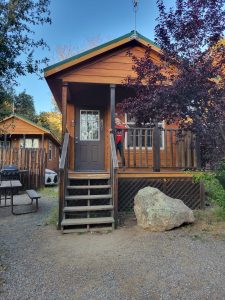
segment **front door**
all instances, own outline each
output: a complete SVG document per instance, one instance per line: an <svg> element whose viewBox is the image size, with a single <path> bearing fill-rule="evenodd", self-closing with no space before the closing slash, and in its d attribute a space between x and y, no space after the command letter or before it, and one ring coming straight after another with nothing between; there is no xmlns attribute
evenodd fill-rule
<svg viewBox="0 0 225 300"><path fill-rule="evenodd" d="M89 109L77 108L76 111L75 141L75 171L87 171L104 170L104 134L103 111L100 109Z"/></svg>

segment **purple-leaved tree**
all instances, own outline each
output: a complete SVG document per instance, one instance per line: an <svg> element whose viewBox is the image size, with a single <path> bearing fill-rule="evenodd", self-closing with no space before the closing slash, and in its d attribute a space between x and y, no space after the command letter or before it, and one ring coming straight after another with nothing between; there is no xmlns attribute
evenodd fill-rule
<svg viewBox="0 0 225 300"><path fill-rule="evenodd" d="M147 48L144 58L132 57L134 63L133 68L136 73L136 78L127 77L126 86L134 90L134 96L124 100L121 106L122 110L130 113L139 124L165 120L168 124L176 121L181 129L191 130L197 134L200 142L203 167L207 162L214 166L224 157L225 143L223 128L225 116L225 42L224 38L225 24L225 0L177 0L174 8L166 10L163 0L158 0L157 3L159 11L158 24L155 29L156 42L161 49L161 62L157 64L151 59L151 46Z"/></svg>

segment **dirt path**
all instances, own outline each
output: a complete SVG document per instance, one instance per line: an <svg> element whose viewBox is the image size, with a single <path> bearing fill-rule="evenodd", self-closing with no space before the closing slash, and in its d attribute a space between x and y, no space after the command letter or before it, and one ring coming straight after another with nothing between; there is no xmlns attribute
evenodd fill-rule
<svg viewBox="0 0 225 300"><path fill-rule="evenodd" d="M111 300L140 299L219 299L225 299L225 261L224 257L225 241L217 240L210 236L199 238L185 230L180 229L164 233L152 233L141 230L132 222L126 223L113 233L103 234L96 233L92 234L71 234L63 235L52 226L44 226L43 223L55 201L42 198L39 213L21 216L11 216L9 208L0 209L0 251L1 259L0 276L5 281L1 288L0 299L8 300L19 299L23 300L30 299L40 300L73 299L92 300L107 299Z"/></svg>

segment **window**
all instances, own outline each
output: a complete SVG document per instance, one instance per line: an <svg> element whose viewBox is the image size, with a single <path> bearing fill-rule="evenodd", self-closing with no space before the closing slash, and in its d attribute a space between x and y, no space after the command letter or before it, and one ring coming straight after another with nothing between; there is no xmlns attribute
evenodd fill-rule
<svg viewBox="0 0 225 300"><path fill-rule="evenodd" d="M51 160L52 160L52 143L49 139L48 148L48 159Z"/></svg>
<svg viewBox="0 0 225 300"><path fill-rule="evenodd" d="M81 110L80 113L80 140L83 141L99 141L100 139L100 111L96 110Z"/></svg>
<svg viewBox="0 0 225 300"><path fill-rule="evenodd" d="M0 148L4 148L5 146L5 142L4 141L0 141ZM10 148L10 141L6 141L6 148Z"/></svg>
<svg viewBox="0 0 225 300"><path fill-rule="evenodd" d="M25 141L25 148L39 148L39 139L35 138L31 139L33 138L26 138ZM24 139L20 139L20 148L24 148Z"/></svg>
<svg viewBox="0 0 225 300"><path fill-rule="evenodd" d="M148 148L152 148L153 138L153 128L149 127L149 129L147 126L143 128L137 128L134 118L130 118L128 114L125 114L125 121L129 128L126 134L125 138L125 142L126 148L130 147L131 148L135 147L140 148L140 147L144 148L147 146ZM163 149L164 147L164 131L162 130L160 132L160 148ZM159 128L163 129L163 122L157 124Z"/></svg>

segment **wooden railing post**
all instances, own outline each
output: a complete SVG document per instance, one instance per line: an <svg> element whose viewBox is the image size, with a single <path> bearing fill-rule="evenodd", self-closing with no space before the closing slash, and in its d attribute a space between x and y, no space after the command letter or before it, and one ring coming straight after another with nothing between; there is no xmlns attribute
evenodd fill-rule
<svg viewBox="0 0 225 300"><path fill-rule="evenodd" d="M65 133L64 138L61 156L59 168L59 204L58 221L58 225L57 227L59 231L61 228L61 224L62 220L64 203L65 195L65 191L67 179L67 173L68 169L67 162L68 164L67 156L69 140L69 134L67 133Z"/></svg>
<svg viewBox="0 0 225 300"><path fill-rule="evenodd" d="M115 93L116 85L112 84L110 86L110 107L111 117L110 115L111 121L111 128L114 134L115 126L115 100L116 102L115 97Z"/></svg>
<svg viewBox="0 0 225 300"><path fill-rule="evenodd" d="M152 147L153 151L153 171L156 172L160 172L160 130L158 126L158 123L155 123L155 126L153 130L153 143Z"/></svg>
<svg viewBox="0 0 225 300"><path fill-rule="evenodd" d="M110 143L111 161L111 177L112 191L112 195L114 210L114 214L115 226L117 226L118 220L118 175L117 177L118 162L116 152L114 137L113 133L110 133Z"/></svg>
<svg viewBox="0 0 225 300"><path fill-rule="evenodd" d="M65 193L65 183L64 181L65 173L64 169L60 169L59 172L59 203L58 220L57 229L60 230L61 228L62 217L63 205Z"/></svg>

